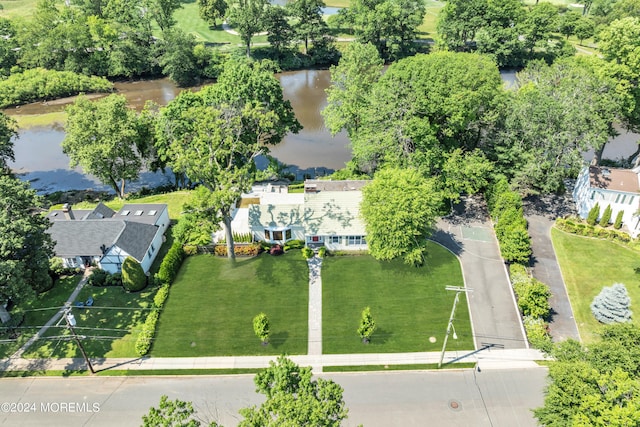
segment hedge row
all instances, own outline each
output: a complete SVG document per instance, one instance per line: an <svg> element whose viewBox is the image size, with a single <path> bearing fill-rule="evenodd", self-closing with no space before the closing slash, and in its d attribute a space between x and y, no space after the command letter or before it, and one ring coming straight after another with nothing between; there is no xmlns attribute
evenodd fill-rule
<svg viewBox="0 0 640 427"><path fill-rule="evenodd" d="M615 230L603 228L598 226L593 226L585 223L577 222L581 220L562 219L557 219L555 224L557 228L563 231L583 236L601 238L623 243L630 243L633 239L626 233Z"/></svg>
<svg viewBox="0 0 640 427"><path fill-rule="evenodd" d="M0 81L0 109L15 105L19 105L40 100L53 99L90 92L113 92L113 84L103 77L91 77L67 71L58 71L36 68L27 70L22 73L11 74L7 79Z"/></svg>
<svg viewBox="0 0 640 427"><path fill-rule="evenodd" d="M165 302L168 297L170 285L168 284L164 284L159 288L154 297L154 306L159 309L163 308Z"/></svg>
<svg viewBox="0 0 640 427"><path fill-rule="evenodd" d="M155 276L156 283L163 285L172 283L176 276L180 268L185 257L185 252L182 246L182 244L176 241L173 244L164 258L161 264L158 272Z"/></svg>
<svg viewBox="0 0 640 427"><path fill-rule="evenodd" d="M494 226L500 249L503 258L508 262L528 263L531 253L531 241L527 229L527 223L523 215L522 200L521 196L516 192L511 190L506 178L501 178L492 185L487 193L487 201L490 214L494 222Z"/></svg>
<svg viewBox="0 0 640 427"><path fill-rule="evenodd" d="M234 252L236 256L257 256L262 249L261 245L258 243L254 243L252 244L234 245ZM220 245L215 245L214 253L218 256L227 256L227 249L226 245Z"/></svg>
<svg viewBox="0 0 640 427"><path fill-rule="evenodd" d="M159 317L159 311L155 310L148 314L148 316L136 341L135 347L136 353L140 356L144 356L149 352L155 332L156 325Z"/></svg>

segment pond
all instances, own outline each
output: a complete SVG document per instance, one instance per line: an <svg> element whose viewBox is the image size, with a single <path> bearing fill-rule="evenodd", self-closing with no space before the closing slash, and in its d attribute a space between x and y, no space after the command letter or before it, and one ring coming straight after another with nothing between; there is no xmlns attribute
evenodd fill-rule
<svg viewBox="0 0 640 427"><path fill-rule="evenodd" d="M330 74L328 70L301 70L282 73L277 76L282 84L284 97L290 101L298 119L304 127L300 134L288 134L279 145L272 147L271 154L280 161L290 166L290 170L300 179L306 174L313 176L322 176L342 167L352 158L346 133L342 132L333 137L325 127L320 111L326 106L326 89L330 84ZM25 180L32 182L32 186L41 193L78 189L111 190L92 177L83 173L80 168L69 170L69 158L62 152L60 144L64 138L64 130L59 124L20 130L19 138L15 142L16 161L10 165ZM126 96L132 106L140 110L149 99L163 106L181 92L169 79L120 83L116 83L117 92ZM603 156L614 159L629 155L635 151L639 135L624 132L607 145ZM53 102L32 104L5 111L10 115L39 114L60 111L71 102L70 98ZM155 186L172 181L171 174L144 172L138 182L128 184L129 191L146 186ZM507 87L512 86L517 78L514 71L503 71L503 78ZM585 153L585 159L590 160L593 153Z"/></svg>

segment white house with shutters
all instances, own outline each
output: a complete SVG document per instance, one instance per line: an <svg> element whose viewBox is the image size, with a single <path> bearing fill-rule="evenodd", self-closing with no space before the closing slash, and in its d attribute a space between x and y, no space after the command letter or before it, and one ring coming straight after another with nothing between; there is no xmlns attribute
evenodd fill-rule
<svg viewBox="0 0 640 427"><path fill-rule="evenodd" d="M73 210L70 205L65 205L62 209L49 212L48 217L52 223L49 232L55 244L54 253L63 260L65 267L83 267L93 264L111 273L120 272L123 263L127 256L131 256L140 263L144 273L148 272L164 240L164 234L170 225L167 204L126 204L117 212L100 203L94 210Z"/></svg>
<svg viewBox="0 0 640 427"><path fill-rule="evenodd" d="M622 169L594 166L587 166L581 171L576 182L573 195L578 213L582 218L586 218L593 207L598 203L601 214L608 205L612 207L612 216L611 221L613 222L620 211L623 212L623 224L634 239L640 234L640 167L632 169Z"/></svg>
<svg viewBox="0 0 640 427"><path fill-rule="evenodd" d="M307 180L304 184L304 193L290 193L286 186L263 185L254 187L251 193L243 196L238 208L233 213L232 228L235 233L251 233L255 241L264 241L283 244L290 240L303 240L310 246L325 246L331 250L367 250L364 222L360 216L361 188L370 181L358 180L334 181L330 180ZM224 238L224 231L218 231L213 240L218 241Z"/></svg>

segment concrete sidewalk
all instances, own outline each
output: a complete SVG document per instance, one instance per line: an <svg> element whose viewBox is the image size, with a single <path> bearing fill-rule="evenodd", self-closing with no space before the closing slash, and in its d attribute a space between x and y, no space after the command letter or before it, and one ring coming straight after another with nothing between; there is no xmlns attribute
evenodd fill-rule
<svg viewBox="0 0 640 427"><path fill-rule="evenodd" d="M278 356L198 357L154 358L155 357L131 358L92 358L91 362L95 370L172 370L195 369L251 369L268 367L270 361L276 360ZM437 364L440 358L441 352L416 352L414 353L310 355L288 356L300 366L312 366L315 373L320 373L324 366L396 365L417 364ZM445 352L444 363L478 363L479 369L516 369L541 367L534 361L546 359L540 351L531 349L504 349L486 348L479 350ZM86 362L82 359L36 359L10 358L0 362L0 371L55 370L60 371L86 369Z"/></svg>

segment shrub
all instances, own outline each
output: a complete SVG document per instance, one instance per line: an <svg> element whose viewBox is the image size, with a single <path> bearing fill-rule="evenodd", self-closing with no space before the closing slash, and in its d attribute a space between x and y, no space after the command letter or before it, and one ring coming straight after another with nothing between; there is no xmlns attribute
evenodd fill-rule
<svg viewBox="0 0 640 427"><path fill-rule="evenodd" d="M162 285L172 283L180 268L185 257L185 253L180 242L174 242L173 244L163 259L155 278L156 282Z"/></svg>
<svg viewBox="0 0 640 427"><path fill-rule="evenodd" d="M94 286L98 287L105 286L107 278L109 274L107 271L100 269L94 269L91 274L87 280L87 282L90 286Z"/></svg>
<svg viewBox="0 0 640 427"><path fill-rule="evenodd" d="M284 246L284 250L287 251L290 249L301 249L305 246L305 242L302 240L291 240L287 242L286 242Z"/></svg>
<svg viewBox="0 0 640 427"><path fill-rule="evenodd" d="M595 318L600 322L605 324L629 322L632 316L630 308L630 298L627 292L625 285L620 283L616 283L610 287L604 287L600 293L596 296L591 304L591 311Z"/></svg>
<svg viewBox="0 0 640 427"><path fill-rule="evenodd" d="M248 244L234 245L234 252L236 256L257 256L262 249L261 243L254 243L252 244ZM227 256L227 249L226 245L216 245L213 253L217 256Z"/></svg>
<svg viewBox="0 0 640 427"><path fill-rule="evenodd" d="M1 323L0 332L0 337L7 336L13 338L20 334L16 332L16 328L20 326L24 322L25 312L18 308L14 308L10 313L11 317L6 323Z"/></svg>
<svg viewBox="0 0 640 427"><path fill-rule="evenodd" d="M527 337L532 347L548 353L552 351L553 347L553 343L548 331L548 325L543 319L526 316L523 321Z"/></svg>
<svg viewBox="0 0 640 427"><path fill-rule="evenodd" d="M324 258L327 250L325 246L321 246L318 251L318 255L320 258Z"/></svg>
<svg viewBox="0 0 640 427"><path fill-rule="evenodd" d="M618 230L622 227L622 222L624 211L620 210L617 214L615 219L614 226L615 229Z"/></svg>
<svg viewBox="0 0 640 427"><path fill-rule="evenodd" d="M65 269L62 258L58 257L54 257L49 260L49 269L54 276L55 277L60 277Z"/></svg>
<svg viewBox="0 0 640 427"><path fill-rule="evenodd" d="M105 280L104 286L122 286L122 274L120 273L114 273L112 274L108 274Z"/></svg>
<svg viewBox="0 0 640 427"><path fill-rule="evenodd" d="M197 254L198 252L198 247L195 245L185 245L184 244L183 249L185 256L192 256Z"/></svg>
<svg viewBox="0 0 640 427"><path fill-rule="evenodd" d="M510 279L513 284L518 283L524 281L529 281L530 277L527 267L525 265L517 263L514 263L509 266Z"/></svg>
<svg viewBox="0 0 640 427"><path fill-rule="evenodd" d="M154 297L154 306L158 308L162 308L168 296L170 286L167 284L160 286Z"/></svg>
<svg viewBox="0 0 640 427"><path fill-rule="evenodd" d="M361 320L357 332L363 341L363 342L368 343L372 335L376 328L376 323L372 316L371 312L370 307L365 307L361 314Z"/></svg>
<svg viewBox="0 0 640 427"><path fill-rule="evenodd" d="M612 209L610 205L607 205L607 206L604 211L600 220L599 225L602 227L606 227L608 226L611 219L612 213Z"/></svg>
<svg viewBox="0 0 640 427"><path fill-rule="evenodd" d="M597 220L600 215L600 208L598 203L597 202L589 212L587 218L587 223L592 226L596 225Z"/></svg>
<svg viewBox="0 0 640 427"><path fill-rule="evenodd" d="M139 262L130 256L128 256L125 260L122 266L122 284L125 289L130 292L136 292L145 288L147 284L147 278Z"/></svg>
<svg viewBox="0 0 640 427"><path fill-rule="evenodd" d="M514 283L513 287L517 296L518 306L524 316L546 319L550 313L550 309L549 298L551 294L549 287L545 284L533 278L529 278L529 280Z"/></svg>
<svg viewBox="0 0 640 427"><path fill-rule="evenodd" d="M487 193L488 205L491 216L495 223L495 230L502 256L508 262L516 262L526 264L531 254L531 246L530 237L527 230L527 224L523 214L522 203L522 197L516 192L511 190L506 178L502 177L491 186Z"/></svg>
<svg viewBox="0 0 640 427"><path fill-rule="evenodd" d="M563 231L583 236L605 238L609 240L627 244L633 240L631 238L627 233L618 231L611 229L604 229L586 224L576 224L572 227L565 219L556 219L556 227Z"/></svg>
<svg viewBox="0 0 640 427"><path fill-rule="evenodd" d="M305 259L309 259L313 257L314 255L314 251L310 248L305 246L301 251L303 256Z"/></svg>
<svg viewBox="0 0 640 427"><path fill-rule="evenodd" d="M156 325L159 317L159 312L154 310L150 312L142 327L142 329L136 341L135 347L136 353L140 356L144 356L149 352L155 332Z"/></svg>
<svg viewBox="0 0 640 427"><path fill-rule="evenodd" d="M271 247L269 251L269 254L275 256L284 254L284 251L281 245L277 244Z"/></svg>
<svg viewBox="0 0 640 427"><path fill-rule="evenodd" d="M254 317L253 321L253 325L254 331L256 335L262 342L264 344L268 343L270 332L270 326L268 318L265 313L261 313Z"/></svg>

